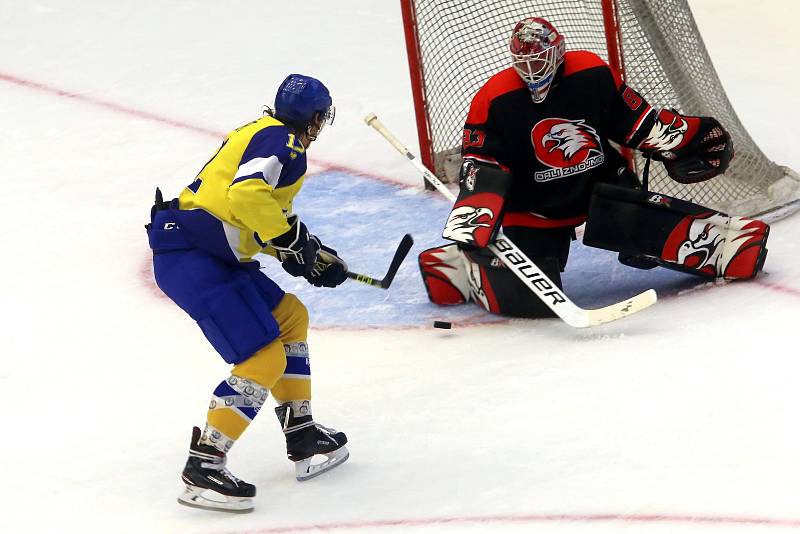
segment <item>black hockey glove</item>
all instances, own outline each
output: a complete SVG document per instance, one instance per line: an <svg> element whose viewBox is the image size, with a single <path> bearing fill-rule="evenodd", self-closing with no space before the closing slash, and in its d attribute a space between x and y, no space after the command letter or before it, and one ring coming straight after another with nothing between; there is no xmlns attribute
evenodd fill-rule
<svg viewBox="0 0 800 534"><path fill-rule="evenodd" d="M332 288L337 286L344 282L347 278L348 267L346 263L340 258L335 250L331 248L321 244L316 236L311 236L311 240L316 241L320 247L318 258L310 274L304 276L308 282L316 287L327 287Z"/></svg>
<svg viewBox="0 0 800 534"><path fill-rule="evenodd" d="M693 135L684 141L684 145L675 150L657 151L652 154L653 159L662 161L670 177L677 182L684 184L703 182L725 172L734 156L734 147L730 135L714 117L682 117L689 125L693 121L700 121Z"/></svg>
<svg viewBox="0 0 800 534"><path fill-rule="evenodd" d="M268 244L274 248L284 270L292 276L306 276L311 273L317 260L320 245L319 241L309 234L306 227L299 219L298 215L292 215L286 219L291 227L287 232L271 240Z"/></svg>

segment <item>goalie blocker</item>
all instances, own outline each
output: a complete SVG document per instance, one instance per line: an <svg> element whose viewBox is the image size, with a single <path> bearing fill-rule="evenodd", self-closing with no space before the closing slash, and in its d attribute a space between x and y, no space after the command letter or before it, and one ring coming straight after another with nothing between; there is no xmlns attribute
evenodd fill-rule
<svg viewBox="0 0 800 534"><path fill-rule="evenodd" d="M419 265L430 301L442 305L456 305L472 300L490 312L513 317L555 317L551 309L522 286L516 276L488 249L504 222L504 207L506 194L511 184L511 175L501 166L489 165L466 158L460 170L460 192L446 223L442 236L457 243L425 250L419 255ZM506 225L503 232L535 262L537 267L561 290L560 274L566 264L573 228L556 228L543 231ZM542 279L539 287L543 290L555 289Z"/></svg>
<svg viewBox="0 0 800 534"><path fill-rule="evenodd" d="M660 265L667 268L710 278L722 278L728 280L753 278L762 268L767 254L766 245L770 226L758 220L728 215L705 207L657 193L623 188L606 184L598 184L594 190L583 239L584 245L620 252L620 262L630 266L647 269Z"/></svg>

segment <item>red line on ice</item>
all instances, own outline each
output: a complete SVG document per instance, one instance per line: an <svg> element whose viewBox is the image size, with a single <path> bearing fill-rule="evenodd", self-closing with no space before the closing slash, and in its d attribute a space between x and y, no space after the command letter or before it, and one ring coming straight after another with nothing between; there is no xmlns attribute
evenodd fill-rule
<svg viewBox="0 0 800 534"><path fill-rule="evenodd" d="M782 293L788 294L793 296L800 297L800 290L780 284L771 282L758 278L754 280L758 285L781 292Z"/></svg>
<svg viewBox="0 0 800 534"><path fill-rule="evenodd" d="M44 83L1 72L0 73L0 80L11 84L65 98L76 100L90 105L107 109L114 112L155 122L176 128L186 130L220 139L225 138L226 132L196 125L180 120L162 116L143 110L94 97L83 93L63 89ZM336 163L326 162L313 158L312 163L322 168L323 171L339 171L363 176L380 181L408 187L408 184L390 177Z"/></svg>
<svg viewBox="0 0 800 534"><path fill-rule="evenodd" d="M757 517L677 515L595 514L534 514L532 515L501 515L440 517L403 519L310 524L309 525L261 528L235 531L235 534L271 534L350 529L369 529L399 527L416 527L454 524L527 523L595 523L608 522L662 524L673 523L731 525L750 525L776 527L800 527L800 519L776 519Z"/></svg>

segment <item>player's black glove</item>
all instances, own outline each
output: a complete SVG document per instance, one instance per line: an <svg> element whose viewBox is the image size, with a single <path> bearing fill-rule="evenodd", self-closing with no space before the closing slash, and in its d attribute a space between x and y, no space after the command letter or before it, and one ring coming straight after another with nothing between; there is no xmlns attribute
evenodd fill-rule
<svg viewBox="0 0 800 534"><path fill-rule="evenodd" d="M308 282L316 287L327 287L332 288L337 286L344 282L347 278L348 267L346 263L340 258L335 250L331 248L321 244L316 236L311 236L311 240L316 241L320 247L320 251L316 262L310 274L304 276Z"/></svg>
<svg viewBox="0 0 800 534"><path fill-rule="evenodd" d="M296 215L292 215L287 218L290 228L287 232L271 240L268 244L274 248L284 270L292 276L308 276L314 268L320 247L320 242L311 236L305 226Z"/></svg>
<svg viewBox="0 0 800 534"><path fill-rule="evenodd" d="M677 182L684 184L703 182L725 172L734 156L733 143L729 133L723 127L718 120L712 117L681 117L687 121L700 121L697 130L691 138L677 150L669 151L657 151L652 154L653 159L662 161L670 177Z"/></svg>

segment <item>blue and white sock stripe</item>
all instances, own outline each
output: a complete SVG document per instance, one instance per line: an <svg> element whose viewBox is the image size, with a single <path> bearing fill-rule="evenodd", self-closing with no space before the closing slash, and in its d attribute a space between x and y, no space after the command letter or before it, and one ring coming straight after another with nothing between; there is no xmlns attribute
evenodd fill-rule
<svg viewBox="0 0 800 534"><path fill-rule="evenodd" d="M307 343L303 342L294 342L296 343L284 344L284 349L286 353L287 361L283 376L285 378L303 379L307 380L310 379L310 362Z"/></svg>
<svg viewBox="0 0 800 534"><path fill-rule="evenodd" d="M234 440L210 424L207 423L199 441L202 444L210 445L225 453L229 452L236 440Z"/></svg>
<svg viewBox="0 0 800 534"><path fill-rule="evenodd" d="M220 383L215 390L209 408L210 410L228 408L240 412L240 414L250 420L254 419L260 409L268 397L268 390L249 380L234 376L230 376L226 381Z"/></svg>

